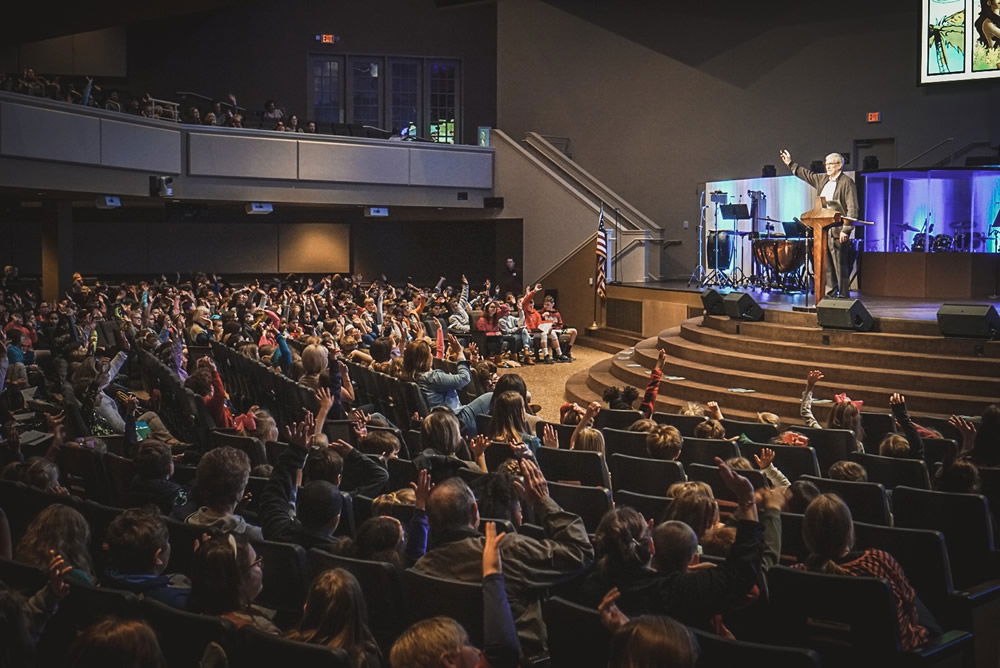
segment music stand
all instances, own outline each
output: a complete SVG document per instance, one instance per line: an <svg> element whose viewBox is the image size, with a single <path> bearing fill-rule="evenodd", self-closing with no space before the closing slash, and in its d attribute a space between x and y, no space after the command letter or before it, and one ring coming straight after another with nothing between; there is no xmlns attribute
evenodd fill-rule
<svg viewBox="0 0 1000 668"><path fill-rule="evenodd" d="M738 285L747 283L748 279L742 269L742 239L745 234L738 230L738 221L743 220L752 220L748 205L740 203L741 204L725 204L720 206L719 210L723 219L733 221L733 228L732 232L737 238L736 257L732 280L734 287Z"/></svg>

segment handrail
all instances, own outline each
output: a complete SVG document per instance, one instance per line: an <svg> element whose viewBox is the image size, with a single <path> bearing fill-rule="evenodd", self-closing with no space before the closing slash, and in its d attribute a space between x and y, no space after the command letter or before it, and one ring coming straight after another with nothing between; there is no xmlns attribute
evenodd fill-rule
<svg viewBox="0 0 1000 668"><path fill-rule="evenodd" d="M991 147L992 145L989 140L978 140L980 141L971 142L959 149L951 153L951 155L935 163L932 167L942 167L947 166L957 158L964 155L977 148L986 147Z"/></svg>
<svg viewBox="0 0 1000 668"><path fill-rule="evenodd" d="M561 152L550 142L536 132L529 132L524 141L574 180L582 188L613 210L621 212L625 221L635 230L645 229L659 231L662 227L642 213L614 191Z"/></svg>
<svg viewBox="0 0 1000 668"><path fill-rule="evenodd" d="M897 166L897 169L901 169L907 166L943 145L954 141L955 137L951 137L942 140L910 159Z"/></svg>
<svg viewBox="0 0 1000 668"><path fill-rule="evenodd" d="M552 179L558 183L575 197L590 207L595 215L595 220L600 211L600 203L585 197L578 183L572 183L554 170L534 154L526 149L522 145L500 129L493 128L490 135L501 140L508 146L517 152L524 158L542 170ZM606 215L606 224L617 229L622 229L613 216Z"/></svg>
<svg viewBox="0 0 1000 668"><path fill-rule="evenodd" d="M219 101L222 106L232 109L234 113L239 113L245 116L247 109L239 105L234 105L230 102L215 98L191 91L175 91L176 95L184 97L193 97L198 98L208 103L215 101Z"/></svg>

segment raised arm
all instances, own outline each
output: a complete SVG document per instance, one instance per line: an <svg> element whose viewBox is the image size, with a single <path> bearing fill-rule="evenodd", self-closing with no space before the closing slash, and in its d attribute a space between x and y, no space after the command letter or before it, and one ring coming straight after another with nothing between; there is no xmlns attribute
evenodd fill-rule
<svg viewBox="0 0 1000 668"><path fill-rule="evenodd" d="M813 428L821 428L812 411L813 393L815 387L818 382L824 378L823 372L819 370L812 370L807 374L806 383L806 388L802 396L800 407L800 416L804 421L806 426Z"/></svg>
<svg viewBox="0 0 1000 668"><path fill-rule="evenodd" d="M659 392L659 388L667 355L666 350L659 350L657 361L651 373L640 407L641 412L646 419L651 418L655 410L655 403Z"/></svg>
<svg viewBox="0 0 1000 668"><path fill-rule="evenodd" d="M895 393L890 396L889 403L891 410L896 421L902 430L904 435L910 446L910 457L916 459L924 459L924 451L922 438L908 414L905 402L905 397L899 393Z"/></svg>
<svg viewBox="0 0 1000 668"><path fill-rule="evenodd" d="M591 402L587 407L585 412L575 427L570 439L569 449L574 449L577 438L579 434L583 429L591 426L595 417L601 410L601 405L597 402Z"/></svg>
<svg viewBox="0 0 1000 668"><path fill-rule="evenodd" d="M511 609L507 597L502 566L500 543L506 534L496 532L496 524L488 521L485 526L485 538L482 557L483 577L483 651L490 665L495 668L515 668L519 663L521 649Z"/></svg>

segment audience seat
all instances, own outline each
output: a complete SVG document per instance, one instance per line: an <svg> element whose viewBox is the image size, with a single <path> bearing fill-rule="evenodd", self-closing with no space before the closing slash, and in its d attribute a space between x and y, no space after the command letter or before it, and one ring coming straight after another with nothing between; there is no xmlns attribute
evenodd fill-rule
<svg viewBox="0 0 1000 668"><path fill-rule="evenodd" d="M236 632L233 649L230 653L230 666L249 665L266 666L282 666L287 664L296 668L352 668L352 663L346 651L321 645L304 643L261 631L251 626L245 626Z"/></svg>
<svg viewBox="0 0 1000 668"><path fill-rule="evenodd" d="M264 540L251 542L257 554L262 560L263 588L257 600L260 605L273 609L297 619L301 612L309 585L309 580L305 549L301 545Z"/></svg>
<svg viewBox="0 0 1000 668"><path fill-rule="evenodd" d="M582 606L560 597L552 597L543 602L543 617L546 626L551 666L606 666L608 662L611 634L601 623L600 614L597 610Z"/></svg>
<svg viewBox="0 0 1000 668"><path fill-rule="evenodd" d="M57 460L62 485L72 493L83 498L87 498L102 502L112 502L113 491L104 467L102 453L90 447L67 444L58 449Z"/></svg>
<svg viewBox="0 0 1000 668"><path fill-rule="evenodd" d="M790 481L794 482L804 475L820 476L820 471L815 449L810 446L795 446L759 443L745 443L738 445L741 455L754 462L754 455L759 455L764 448L769 448L775 452L774 464Z"/></svg>
<svg viewBox="0 0 1000 668"><path fill-rule="evenodd" d="M980 466L979 470L981 482L981 493L987 497L995 521L1000 515L1000 467L992 467Z"/></svg>
<svg viewBox="0 0 1000 668"><path fill-rule="evenodd" d="M683 465L679 461L653 459L628 456L621 454L613 454L610 458L611 478L612 488L616 495L621 490L628 490L637 493L663 496L671 484L685 481L686 477Z"/></svg>
<svg viewBox="0 0 1000 668"><path fill-rule="evenodd" d="M993 520L986 497L980 495L952 493L917 489L902 486L895 489L893 495L893 507L897 526L938 530L944 534L948 549L953 581L957 587L964 589L995 578L1000 570L1000 554L995 547Z"/></svg>
<svg viewBox="0 0 1000 668"><path fill-rule="evenodd" d="M693 416L669 413L656 412L651 416L656 423L671 425L677 428L683 437L693 437L695 427L706 419L702 416Z"/></svg>
<svg viewBox="0 0 1000 668"><path fill-rule="evenodd" d="M895 666L916 664L927 665L962 665L971 655L972 635L959 631L950 631L928 642L925 646L909 652L901 650L896 609L888 583L881 579L823 574L777 566L768 570L767 577L775 635L772 642L812 648L821 654L824 666Z"/></svg>
<svg viewBox="0 0 1000 668"><path fill-rule="evenodd" d="M458 621L468 633L472 644L477 647L482 647L483 631L483 600L482 585L445 579L419 573L412 570L407 570L402 573L403 600L407 602L408 623L413 623L420 620L439 615L450 617Z"/></svg>
<svg viewBox="0 0 1000 668"><path fill-rule="evenodd" d="M600 412L594 417L594 427L598 429L606 428L625 429L637 420L643 417L641 411L630 409L614 409L602 408Z"/></svg>
<svg viewBox="0 0 1000 668"><path fill-rule="evenodd" d="M160 646L170 666L198 666L208 644L214 642L227 651L233 646L235 631L233 626L229 621L216 616L199 614L177 609L151 598L143 598L141 602L142 615L157 634Z"/></svg>
<svg viewBox="0 0 1000 668"><path fill-rule="evenodd" d="M642 494L625 490L615 491L614 498L616 507L626 506L631 507L638 511L648 520L652 520L657 524L663 521L669 509L671 501L670 497Z"/></svg>
<svg viewBox="0 0 1000 668"><path fill-rule="evenodd" d="M41 569L36 567L0 557L0 581L28 597L33 595L48 583L47 573Z"/></svg>
<svg viewBox="0 0 1000 668"><path fill-rule="evenodd" d="M886 435L896 432L896 424L892 413L878 413L862 411L860 414L861 424L865 435L864 440L865 451L877 453L880 442Z"/></svg>
<svg viewBox="0 0 1000 668"><path fill-rule="evenodd" d="M605 440L605 452L608 457L619 454L635 457L649 457L646 445L647 433L608 428L603 428L602 432Z"/></svg>
<svg viewBox="0 0 1000 668"><path fill-rule="evenodd" d="M919 459L888 457L872 454L856 452L851 454L851 458L865 468L869 481L880 483L889 490L901 485L921 489L931 489L929 474L925 462Z"/></svg>
<svg viewBox="0 0 1000 668"><path fill-rule="evenodd" d="M800 479L810 481L823 493L833 493L841 497L850 509L855 521L886 525L892 525L893 521L885 488L881 484L874 482L860 482L836 480L811 476L804 476Z"/></svg>
<svg viewBox="0 0 1000 668"><path fill-rule="evenodd" d="M723 482L719 472L719 467L695 463L685 467L689 480L705 482L710 486L716 499L735 502L736 498L730 491ZM738 470L737 473L749 479L755 490L770 486L767 480L759 470Z"/></svg>
<svg viewBox="0 0 1000 668"><path fill-rule="evenodd" d="M388 648L403 630L406 622L403 612L405 609L400 572L392 565L384 562L356 559L332 554L314 547L308 554L310 577L314 578L320 573L329 569L342 568L350 572L358 580L365 595L370 629L382 648Z"/></svg>
<svg viewBox="0 0 1000 668"><path fill-rule="evenodd" d="M741 665L778 667L783 668L818 668L822 665L819 654L813 650L769 645L727 638L695 628L690 628L700 648L700 654L696 664L697 668L729 668Z"/></svg>
<svg viewBox="0 0 1000 668"><path fill-rule="evenodd" d="M923 438L924 456L925 461L931 464L936 464L953 459L957 454L959 450L958 441L948 438Z"/></svg>
<svg viewBox="0 0 1000 668"><path fill-rule="evenodd" d="M575 425L567 425L542 421L538 421L535 427L535 434L540 439L544 439L544 427L547 425L552 427L556 432L560 449L568 449L572 435L575 429Z"/></svg>
<svg viewBox="0 0 1000 668"><path fill-rule="evenodd" d="M135 475L135 466L131 459L114 454L108 453L104 455L103 460L107 474L110 487L110 494L109 499L114 506L125 507L128 499L130 484Z"/></svg>
<svg viewBox="0 0 1000 668"><path fill-rule="evenodd" d="M848 459L849 453L856 451L854 435L852 431L841 429L829 429L811 428L798 425L794 425L788 428L809 437L809 446L815 449L822 474L826 474L832 464L838 461Z"/></svg>
<svg viewBox="0 0 1000 668"><path fill-rule="evenodd" d="M792 513L783 512L780 514L781 520L781 549L782 555L791 557L795 561L803 561L809 555L809 549L806 547L802 533L802 527L804 519L804 515Z"/></svg>
<svg viewBox="0 0 1000 668"><path fill-rule="evenodd" d="M484 453L487 468L489 472L495 472L499 470L504 461L508 459L517 459L519 458L511 446L507 443L498 441L493 441L486 449Z"/></svg>
<svg viewBox="0 0 1000 668"><path fill-rule="evenodd" d="M715 457L720 458L725 461L730 458L739 456L739 449L735 442L722 439L706 439L690 437L684 437L679 461L685 466L692 464L715 465Z"/></svg>
<svg viewBox="0 0 1000 668"><path fill-rule="evenodd" d="M62 665L62 659L78 633L107 616L112 615L124 619L137 619L141 617L139 604L140 597L130 592L84 584L75 581L70 584L70 592L60 603L55 615L47 622L38 643L38 666Z"/></svg>
<svg viewBox="0 0 1000 668"><path fill-rule="evenodd" d="M170 558L165 572L189 573L193 557L195 541L200 541L204 532L204 528L167 517L163 517L167 526L171 548Z"/></svg>
<svg viewBox="0 0 1000 668"><path fill-rule="evenodd" d="M389 475L386 490L393 491L408 487L410 482L417 482L418 472L412 461L398 458L392 458L385 461Z"/></svg>
<svg viewBox="0 0 1000 668"><path fill-rule="evenodd" d="M776 427L769 423L724 419L720 421L725 429L727 437L737 437L744 435L752 441L762 443L766 443L779 434Z"/></svg>
<svg viewBox="0 0 1000 668"><path fill-rule="evenodd" d="M580 515L589 533L594 532L604 514L613 507L610 489L606 488L548 482L550 496L565 510Z"/></svg>
<svg viewBox="0 0 1000 668"><path fill-rule="evenodd" d="M553 482L574 482L586 486L611 487L607 465L602 454L598 452L575 450L567 450L545 447L540 447L536 453L537 462L546 479Z"/></svg>
<svg viewBox="0 0 1000 668"><path fill-rule="evenodd" d="M79 500L71 496L51 494L18 482L0 480L0 507L5 510L10 526L12 541L14 545L21 538L36 515L50 505L56 503L60 503L74 508L79 509Z"/></svg>
<svg viewBox="0 0 1000 668"><path fill-rule="evenodd" d="M251 468L264 464L268 464L269 462L266 450L264 444L258 438L227 433L220 431L214 430L210 432L210 444L212 448L226 446L232 447L245 453L249 457Z"/></svg>

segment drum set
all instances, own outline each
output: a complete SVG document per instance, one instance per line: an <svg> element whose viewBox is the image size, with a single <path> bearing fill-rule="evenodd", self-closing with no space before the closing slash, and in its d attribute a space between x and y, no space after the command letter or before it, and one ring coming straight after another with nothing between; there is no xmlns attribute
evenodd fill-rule
<svg viewBox="0 0 1000 668"><path fill-rule="evenodd" d="M989 239L988 235L978 232L972 232L973 223L969 221L953 222L950 227L954 234L933 234L934 225L925 223L922 229L904 222L893 225L891 240L894 252L932 252L936 253L951 252L979 252L983 250ZM914 232L908 246L905 242L904 234Z"/></svg>

